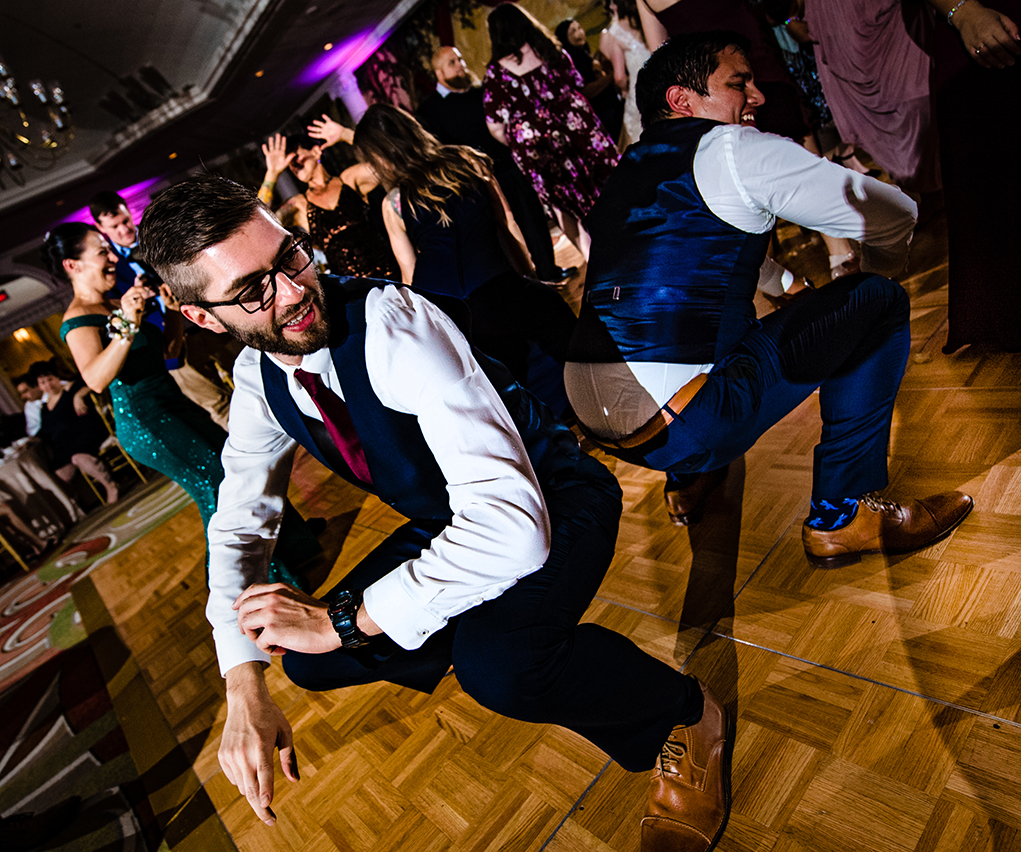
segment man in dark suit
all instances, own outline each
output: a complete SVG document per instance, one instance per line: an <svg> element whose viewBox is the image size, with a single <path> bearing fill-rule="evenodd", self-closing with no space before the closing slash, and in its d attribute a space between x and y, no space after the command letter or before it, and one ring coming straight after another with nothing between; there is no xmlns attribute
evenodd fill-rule
<svg viewBox="0 0 1021 852"><path fill-rule="evenodd" d="M137 244L137 229L125 199L116 192L105 190L93 196L89 203L91 213L97 227L107 240L118 259L116 267L116 283L109 295L114 298L118 298L134 284L137 275L145 274L145 270L131 255ZM158 312L146 318L162 330L163 326L162 313Z"/></svg>
<svg viewBox="0 0 1021 852"><path fill-rule="evenodd" d="M226 777L244 793L259 818L272 825L274 749L287 779L299 780L291 727L266 688L263 671L272 656L283 654L285 673L297 685L317 692L383 680L429 693L453 666L460 688L486 708L516 719L565 725L604 750L628 771L651 771L649 816L642 822L643 849L706 852L723 830L729 804L725 709L707 688L602 625L580 622L612 559L621 509L621 490L605 466L580 451L576 438L498 364L473 349L449 317L420 294L391 282L317 275L308 241L288 233L252 192L219 177L200 176L178 184L155 197L140 226L142 251L185 305L182 310L196 323L249 344L235 362L235 393L216 513L209 522L209 616L227 696L227 718L219 752ZM289 586L265 583L265 568L277 537L293 453L299 444L351 484L375 495L409 520L361 560L322 601Z"/></svg>
<svg viewBox="0 0 1021 852"><path fill-rule="evenodd" d="M572 272L556 265L546 217L542 205L531 184L514 163L508 148L495 140L488 131L485 120L481 87L473 85L470 74L458 50L453 47L446 46L438 49L431 58L437 81L436 91L420 104L416 116L425 128L446 144L466 145L482 151L493 159L494 174L509 204L525 240L539 279L546 281L561 282Z"/></svg>
<svg viewBox="0 0 1021 852"><path fill-rule="evenodd" d="M96 226L104 236L117 257L115 286L106 294L109 298L118 299L135 283L137 275L153 278L152 270L147 268L136 254L138 244L136 224L124 198L113 190L104 190L97 193L90 199L89 206ZM220 361L228 361L231 355L219 345L215 337L204 333L199 336L199 329L185 320L185 333L188 337L189 361L182 355L165 361L170 374L185 395L205 410L216 423L226 431L230 399L224 388L195 367L193 363L206 363L207 359L200 356L200 345L210 355L218 355ZM154 307L144 317L163 332L164 326L163 308L158 299L153 299Z"/></svg>

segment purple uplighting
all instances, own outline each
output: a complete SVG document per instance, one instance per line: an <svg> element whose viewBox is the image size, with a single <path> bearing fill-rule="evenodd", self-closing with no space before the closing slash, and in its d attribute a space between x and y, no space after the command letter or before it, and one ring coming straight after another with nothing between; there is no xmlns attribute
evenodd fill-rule
<svg viewBox="0 0 1021 852"><path fill-rule="evenodd" d="M393 30L380 31L374 28L362 32L337 45L306 68L297 79L297 83L302 86L314 85L333 73L339 71L353 72L365 62L385 41Z"/></svg>
<svg viewBox="0 0 1021 852"><path fill-rule="evenodd" d="M163 175L145 180L117 191L120 196L124 198L130 211L137 222L151 198L152 194L149 190L163 180ZM83 222L92 225L93 219L87 206L77 210L60 220L57 224L68 222Z"/></svg>

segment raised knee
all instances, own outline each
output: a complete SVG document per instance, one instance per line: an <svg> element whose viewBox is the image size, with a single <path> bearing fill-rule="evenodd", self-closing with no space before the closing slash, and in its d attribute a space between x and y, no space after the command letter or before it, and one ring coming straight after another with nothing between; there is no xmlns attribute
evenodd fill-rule
<svg viewBox="0 0 1021 852"><path fill-rule="evenodd" d="M530 704L529 687L527 680L505 666L496 665L486 667L462 663L460 667L455 657L454 669L458 682L466 694L487 709L497 714L514 718L522 718L526 715L525 708Z"/></svg>
<svg viewBox="0 0 1021 852"><path fill-rule="evenodd" d="M468 647L455 645L453 652L454 672L463 690L481 705L494 712L514 718L529 720L535 709L541 707L544 695L548 694L550 686L556 679L561 663L568 655L566 643L549 637L553 641L541 641L533 628L506 638L505 642L477 642Z"/></svg>

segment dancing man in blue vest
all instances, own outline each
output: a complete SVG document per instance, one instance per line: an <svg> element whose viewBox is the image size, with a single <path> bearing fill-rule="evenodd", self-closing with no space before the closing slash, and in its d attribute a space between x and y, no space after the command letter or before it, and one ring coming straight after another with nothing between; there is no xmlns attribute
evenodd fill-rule
<svg viewBox="0 0 1021 852"><path fill-rule="evenodd" d="M667 472L666 503L672 522L682 526L697 520L706 495L723 477L726 465L746 452L765 431L818 389L823 431L815 452L812 500L801 538L810 561L832 567L859 559L863 552L903 552L927 546L957 526L971 510L972 498L958 492L939 494L902 506L875 495L887 485L887 451L893 406L909 353L909 299L900 285L876 273L897 274L904 267L917 206L898 189L822 160L792 141L756 130L755 111L765 101L754 83L744 38L736 33L716 31L676 37L656 51L638 75L637 99L644 127L640 142L629 147L586 221L593 240L583 304L564 375L568 395L578 419L597 443L626 461ZM759 321L752 301L777 217L832 235L861 241L863 271L806 292Z"/></svg>
<svg viewBox="0 0 1021 852"><path fill-rule="evenodd" d="M288 779L298 780L291 728L265 687L262 670L273 654L283 654L284 671L299 686L319 691L382 680L430 692L452 666L462 688L483 706L516 719L563 725L586 737L631 771L653 770L652 795L642 830L648 850L665 837L679 838L679 849L705 850L723 831L729 799L724 708L701 683L644 653L624 636L595 624L578 624L612 559L621 507L621 490L604 466L580 451L572 433L511 379L503 367L473 349L448 315L418 294L390 282L317 276L308 242L284 229L253 193L226 180L206 175L180 183L155 198L140 224L142 253L181 299L187 316L202 328L231 333L249 346L238 357L218 509L209 526L209 618L227 691L227 719L219 754L227 778L243 792L258 816L272 826L273 748ZM278 530L294 452L299 444L348 481L382 499L409 519L320 601L285 585L264 582Z"/></svg>

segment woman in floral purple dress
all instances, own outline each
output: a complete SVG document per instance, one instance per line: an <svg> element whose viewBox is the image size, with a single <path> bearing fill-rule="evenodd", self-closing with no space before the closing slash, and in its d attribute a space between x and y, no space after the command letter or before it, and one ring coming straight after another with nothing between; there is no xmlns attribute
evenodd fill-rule
<svg viewBox="0 0 1021 852"><path fill-rule="evenodd" d="M616 148L579 89L584 83L568 57L541 24L515 5L507 2L493 9L487 21L494 54L483 81L483 97L488 128L497 140L509 146L516 164L531 179L548 212L556 216L564 232L588 260L589 239L581 224L618 159Z"/></svg>

